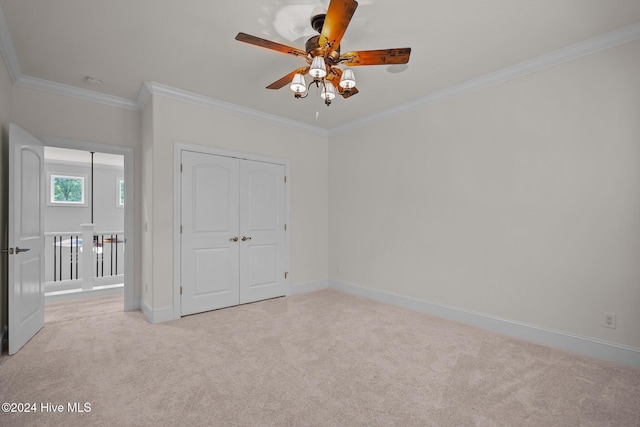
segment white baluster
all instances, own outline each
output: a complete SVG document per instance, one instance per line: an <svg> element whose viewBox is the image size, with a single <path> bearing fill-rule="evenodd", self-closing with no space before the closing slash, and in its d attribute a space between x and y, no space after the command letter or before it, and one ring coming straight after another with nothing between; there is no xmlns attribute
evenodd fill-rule
<svg viewBox="0 0 640 427"><path fill-rule="evenodd" d="M82 272L82 287L83 291L87 291L93 289L93 259L94 253L93 249L94 239L94 224L88 223L86 224L81 224L82 236L82 256L81 260Z"/></svg>

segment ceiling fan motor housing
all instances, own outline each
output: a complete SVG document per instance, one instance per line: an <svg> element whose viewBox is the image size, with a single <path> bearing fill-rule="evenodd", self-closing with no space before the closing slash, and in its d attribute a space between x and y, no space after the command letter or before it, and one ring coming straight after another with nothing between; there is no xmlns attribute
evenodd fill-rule
<svg viewBox="0 0 640 427"><path fill-rule="evenodd" d="M325 56L325 49L319 45L319 41L320 35L309 38L305 45L305 49L312 58L320 55ZM324 25L326 14L319 14L311 17L311 27L320 34ZM337 46L334 50L326 55L326 58L334 64L337 64L340 54L340 46Z"/></svg>
<svg viewBox="0 0 640 427"><path fill-rule="evenodd" d="M311 17L311 25L313 29L319 33L321 33L324 23L326 15L327 14L319 14Z"/></svg>
<svg viewBox="0 0 640 427"><path fill-rule="evenodd" d="M305 45L305 50L312 58L318 56L325 56L325 49L320 46L319 41L320 35L309 38ZM326 55L327 60L330 60L333 64L337 64L340 56L340 46L339 46Z"/></svg>

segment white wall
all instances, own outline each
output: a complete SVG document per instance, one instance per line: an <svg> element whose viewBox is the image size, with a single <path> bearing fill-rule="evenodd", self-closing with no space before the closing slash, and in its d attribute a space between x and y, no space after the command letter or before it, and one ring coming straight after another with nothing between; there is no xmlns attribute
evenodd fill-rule
<svg viewBox="0 0 640 427"><path fill-rule="evenodd" d="M140 112L101 104L18 86L13 86L12 121L33 135L39 138L55 138L133 148L134 152L134 194L141 194L141 186L140 119ZM141 257L141 237L141 204L140 197L137 197L134 204L135 252L136 265L134 269L134 298L138 301L141 297L141 269L139 265Z"/></svg>
<svg viewBox="0 0 640 427"><path fill-rule="evenodd" d="M331 279L564 332L640 348L640 159L640 41L636 41L514 80L419 109L329 139L330 216L329 273ZM602 328L604 311L617 313L617 329Z"/></svg>
<svg viewBox="0 0 640 427"><path fill-rule="evenodd" d="M68 231L81 231L80 225L84 223L91 223L91 170L90 165L77 163L73 164L50 161L45 161L45 173L47 177L47 202L45 206L45 232ZM122 179L124 175L123 167L108 166L95 164L94 169L94 216L93 221L96 231L124 231L124 213L123 208L117 205L117 186L116 182L118 178ZM85 204L76 206L50 204L50 182L48 177L52 174L58 174L85 177ZM87 151L87 156L91 155Z"/></svg>
<svg viewBox="0 0 640 427"><path fill-rule="evenodd" d="M1 196L0 211L0 245L4 250L8 238L8 234L5 229L4 225L8 220L8 128L11 118L12 82L1 54L0 57L0 192ZM2 345L1 341L4 329L8 323L7 312L8 304L7 285L7 256L0 256L0 350L2 349Z"/></svg>
<svg viewBox="0 0 640 427"><path fill-rule="evenodd" d="M106 105L19 86L14 86L12 103L13 119L18 125L33 135L40 138L51 137L135 148L139 148L140 130L140 112Z"/></svg>
<svg viewBox="0 0 640 427"><path fill-rule="evenodd" d="M313 135L303 132L160 96L153 95L153 195L152 205L153 219L152 228L153 242L153 309L173 307L173 151L175 142L189 143L287 159L291 161L291 263L290 279L293 286L327 279L328 237L328 219L327 136Z"/></svg>

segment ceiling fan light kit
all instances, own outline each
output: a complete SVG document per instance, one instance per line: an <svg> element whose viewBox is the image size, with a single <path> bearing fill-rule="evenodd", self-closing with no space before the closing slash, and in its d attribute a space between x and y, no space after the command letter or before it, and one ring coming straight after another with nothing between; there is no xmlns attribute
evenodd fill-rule
<svg viewBox="0 0 640 427"><path fill-rule="evenodd" d="M311 66L309 73L314 79L320 79L324 78L327 74L327 68L325 63L324 58L319 55L313 58Z"/></svg>
<svg viewBox="0 0 640 427"><path fill-rule="evenodd" d="M340 81L339 86L346 90L349 90L355 88L356 83L355 79L355 75L352 69L348 68L344 70L344 71Z"/></svg>
<svg viewBox="0 0 640 427"><path fill-rule="evenodd" d="M306 83L302 74L298 73L296 74L295 74L292 82L290 86L290 88L294 93L296 97L296 98L300 98L302 94L306 92L307 90Z"/></svg>
<svg viewBox="0 0 640 427"><path fill-rule="evenodd" d="M311 18L311 27L321 34L312 37L305 43L305 51L244 33L238 33L236 40L295 56L301 56L307 61L307 66L295 70L268 86L267 89L279 89L288 85L296 98L306 98L309 93L309 87L315 83L320 90L320 95L327 107L338 94L345 99L358 93L356 86L355 74L350 66L407 64L409 60L411 48L400 48L340 53L340 42L358 5L355 0L331 0L326 14L318 14ZM314 79L307 85L304 77L307 73Z"/></svg>
<svg viewBox="0 0 640 427"><path fill-rule="evenodd" d="M333 84L328 82L324 84L323 89L320 96L323 100L324 98L326 105L330 105L331 101L336 97L336 90Z"/></svg>

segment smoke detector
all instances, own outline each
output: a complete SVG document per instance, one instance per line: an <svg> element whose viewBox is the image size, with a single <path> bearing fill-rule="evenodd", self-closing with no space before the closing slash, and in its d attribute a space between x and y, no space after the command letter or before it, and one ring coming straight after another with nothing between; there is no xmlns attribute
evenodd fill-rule
<svg viewBox="0 0 640 427"><path fill-rule="evenodd" d="M85 82L85 84L93 86L100 86L102 83L102 81L93 77L89 76L86 76L84 80Z"/></svg>

